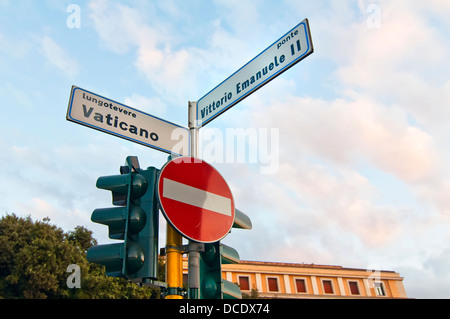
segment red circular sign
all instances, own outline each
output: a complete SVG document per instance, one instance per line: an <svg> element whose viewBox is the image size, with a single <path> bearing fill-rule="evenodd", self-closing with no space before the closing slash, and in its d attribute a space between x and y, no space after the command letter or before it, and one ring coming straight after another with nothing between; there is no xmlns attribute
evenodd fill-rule
<svg viewBox="0 0 450 319"><path fill-rule="evenodd" d="M158 197L163 214L169 223L183 236L194 241L205 243L210 243L218 241L224 238L232 228L235 217L235 209L233 197L229 186L217 170L208 163L192 157L179 157L167 163L162 169L158 181Z"/></svg>

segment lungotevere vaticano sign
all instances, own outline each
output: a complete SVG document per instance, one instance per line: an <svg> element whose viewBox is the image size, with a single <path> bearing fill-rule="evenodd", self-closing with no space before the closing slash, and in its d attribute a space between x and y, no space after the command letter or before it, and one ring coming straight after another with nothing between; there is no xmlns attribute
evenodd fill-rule
<svg viewBox="0 0 450 319"><path fill-rule="evenodd" d="M226 181L216 169L206 162L190 157L179 157L168 162L162 169L157 183L158 197L162 211L167 221L183 236L191 240L204 243L216 242L224 238L232 228L235 217L235 205L231 191Z"/></svg>
<svg viewBox="0 0 450 319"><path fill-rule="evenodd" d="M190 155L190 133L189 129L183 127L151 115L75 86L73 86L71 92L66 119L73 122L107 133L171 154L182 155Z"/></svg>

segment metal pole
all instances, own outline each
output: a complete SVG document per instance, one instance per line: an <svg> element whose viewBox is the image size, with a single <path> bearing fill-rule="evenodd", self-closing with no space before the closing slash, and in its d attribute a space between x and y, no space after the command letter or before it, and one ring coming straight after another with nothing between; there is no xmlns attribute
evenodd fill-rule
<svg viewBox="0 0 450 319"><path fill-rule="evenodd" d="M200 287L200 267L199 263L200 255L199 251L201 246L197 243L189 240L189 252L188 273L189 299L199 299ZM188 125L191 132L191 142L190 146L191 156L198 158L199 154L198 145L198 135L199 131L196 120L197 102L188 102Z"/></svg>
<svg viewBox="0 0 450 319"><path fill-rule="evenodd" d="M183 283L182 264L182 254L179 250L182 244L182 236L177 233L169 224L167 224L166 247L166 281L168 285L168 293L165 299L182 299L184 298L180 295Z"/></svg>
<svg viewBox="0 0 450 319"><path fill-rule="evenodd" d="M167 292L166 299L183 299L183 296L181 294L183 283L183 251L180 250L182 245L182 236L167 222L166 239L166 282L168 287ZM168 159L169 161L173 158L170 155Z"/></svg>

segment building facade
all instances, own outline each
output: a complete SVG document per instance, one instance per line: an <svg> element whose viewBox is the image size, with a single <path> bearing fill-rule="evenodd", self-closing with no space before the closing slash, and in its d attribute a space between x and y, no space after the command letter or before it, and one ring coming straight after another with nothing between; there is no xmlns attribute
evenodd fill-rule
<svg viewBox="0 0 450 319"><path fill-rule="evenodd" d="M291 299L304 298L331 298L335 299L340 298L408 298L403 283L403 277L393 271L359 269L337 266L306 264L248 261L242 261L238 264L227 264L222 266L222 278L239 285L242 293L255 298L287 298ZM183 272L187 275L187 260L185 260Z"/></svg>

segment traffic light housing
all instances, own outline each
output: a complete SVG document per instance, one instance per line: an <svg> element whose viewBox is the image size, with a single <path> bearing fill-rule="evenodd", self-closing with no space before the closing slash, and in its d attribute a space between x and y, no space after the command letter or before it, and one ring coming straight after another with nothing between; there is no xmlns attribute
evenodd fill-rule
<svg viewBox="0 0 450 319"><path fill-rule="evenodd" d="M108 226L110 239L124 241L120 243L92 246L87 253L88 261L106 266L106 275L117 277L123 277L137 281L146 282L157 278L158 230L158 209L155 188L156 182L159 172L156 168L150 167L146 170L140 169L137 157L127 157L125 165L120 168L120 175L106 176L98 178L96 186L101 189L112 191L112 202L116 207L96 209L92 214L91 221Z"/></svg>
<svg viewBox="0 0 450 319"><path fill-rule="evenodd" d="M199 262L200 266L200 288L199 299L242 299L242 295L239 286L222 278L222 264L232 264L241 262L238 252L233 248L219 242L204 244L204 251L200 252L200 258ZM235 220L233 228L248 229L252 229L252 223L248 216L236 209L235 212Z"/></svg>

